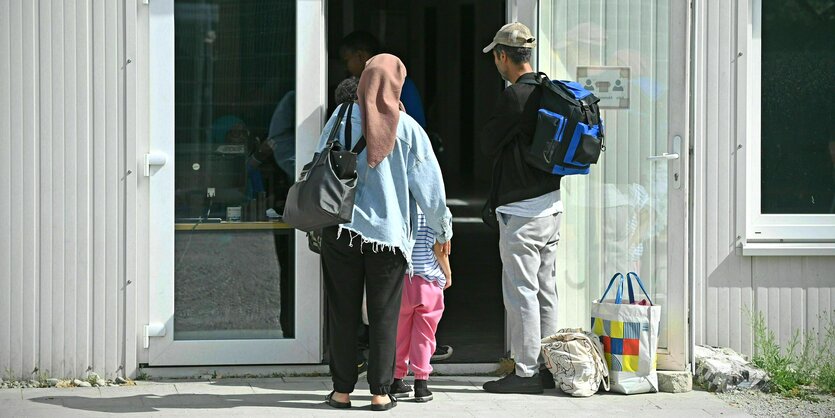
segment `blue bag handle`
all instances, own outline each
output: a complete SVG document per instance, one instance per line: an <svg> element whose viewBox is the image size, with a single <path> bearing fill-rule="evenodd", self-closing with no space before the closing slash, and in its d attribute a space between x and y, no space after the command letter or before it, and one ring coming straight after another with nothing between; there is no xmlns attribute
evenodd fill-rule
<svg viewBox="0 0 835 418"><path fill-rule="evenodd" d="M600 299L601 302L603 302L606 296L612 287L616 279L620 278L619 282L618 287L616 294L616 299L615 303L620 304L622 300L622 294L624 277L622 273L618 272L611 279L606 289Z"/></svg>
<svg viewBox="0 0 835 418"><path fill-rule="evenodd" d="M626 276L626 280L628 284L628 288L630 300L630 303L634 303L634 298L632 286L632 281L631 279L634 275L634 279L638 284L642 292L643 292L651 306L655 306L654 305L640 278L637 273L633 272L629 272Z"/></svg>

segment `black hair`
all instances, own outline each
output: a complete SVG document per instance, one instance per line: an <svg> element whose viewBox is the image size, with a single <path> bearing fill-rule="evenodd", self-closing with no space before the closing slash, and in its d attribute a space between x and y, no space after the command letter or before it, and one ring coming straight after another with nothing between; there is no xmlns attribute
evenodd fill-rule
<svg viewBox="0 0 835 418"><path fill-rule="evenodd" d="M496 44L494 50L497 55L504 52L510 60L512 62L517 65L530 62L532 54L532 48L520 47L512 47L500 44Z"/></svg>
<svg viewBox="0 0 835 418"><path fill-rule="evenodd" d="M373 35L365 31L354 31L343 38L340 48L340 54L362 51L366 52L372 56L376 55L380 52L381 48L379 40Z"/></svg>
<svg viewBox="0 0 835 418"><path fill-rule="evenodd" d="M345 79L336 87L334 95L335 95L335 100L337 104L347 103L352 102L357 100L358 77L350 77Z"/></svg>

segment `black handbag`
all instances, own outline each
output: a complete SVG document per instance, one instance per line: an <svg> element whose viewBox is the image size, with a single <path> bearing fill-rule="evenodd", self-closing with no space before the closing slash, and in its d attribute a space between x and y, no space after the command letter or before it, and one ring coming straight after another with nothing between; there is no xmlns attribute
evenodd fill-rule
<svg viewBox="0 0 835 418"><path fill-rule="evenodd" d="M315 154L312 161L304 166L297 182L289 189L283 215L284 222L299 230L307 232L318 231L325 227L351 222L357 179L357 156L365 147L366 141L362 136L354 149L350 150L351 140L350 123L352 104L346 103L341 106L325 147L321 152ZM345 148L336 140L338 130L347 112L347 119L345 126Z"/></svg>
<svg viewBox="0 0 835 418"><path fill-rule="evenodd" d="M311 231L306 233L307 238L308 242L308 247L310 251L317 254L321 254L322 246L322 234L320 229L315 231Z"/></svg>

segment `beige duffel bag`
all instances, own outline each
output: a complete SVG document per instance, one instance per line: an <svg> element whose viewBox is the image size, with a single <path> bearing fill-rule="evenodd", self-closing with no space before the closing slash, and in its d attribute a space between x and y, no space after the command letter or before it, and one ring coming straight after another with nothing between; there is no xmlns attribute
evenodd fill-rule
<svg viewBox="0 0 835 418"><path fill-rule="evenodd" d="M553 375L556 385L564 392L573 396L586 397L596 394L602 382L605 390L609 391L608 370L603 359L603 348L598 336L578 328L573 329L562 329L556 334L542 339L542 353L548 368Z"/></svg>

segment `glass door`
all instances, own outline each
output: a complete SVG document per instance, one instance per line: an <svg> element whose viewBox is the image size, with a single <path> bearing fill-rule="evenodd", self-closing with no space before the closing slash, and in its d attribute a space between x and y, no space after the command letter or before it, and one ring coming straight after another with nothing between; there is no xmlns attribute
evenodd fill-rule
<svg viewBox="0 0 835 418"><path fill-rule="evenodd" d="M151 365L173 365L315 363L321 361L320 334L320 296L318 258L306 250L306 240L280 219L287 191L296 176L295 156L311 156L323 117L323 71L308 67L323 66L324 27L321 2L286 0L154 0L150 5L151 151L147 160L150 181L151 223L151 264L150 323L146 330ZM298 86L304 86L305 95L297 95Z"/></svg>
<svg viewBox="0 0 835 418"><path fill-rule="evenodd" d="M562 187L565 209L558 261L561 327L589 327L590 303L601 295L604 284L617 272L636 271L647 286L654 303L663 307L659 342L659 368L682 370L686 367L687 304L687 166L688 150L687 123L687 3L655 0L543 0L538 3L538 67L555 79L577 80L599 97L606 128L605 152L589 176L573 176L562 179Z"/></svg>

